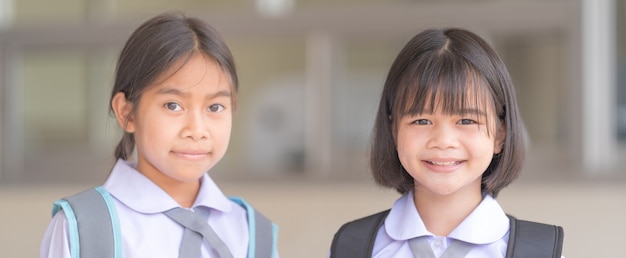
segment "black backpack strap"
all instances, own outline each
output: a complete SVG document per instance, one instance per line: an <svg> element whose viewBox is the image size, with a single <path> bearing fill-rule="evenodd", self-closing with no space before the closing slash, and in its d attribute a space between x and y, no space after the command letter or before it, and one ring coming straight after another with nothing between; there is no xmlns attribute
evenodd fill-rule
<svg viewBox="0 0 626 258"><path fill-rule="evenodd" d="M562 252L563 236L564 238L563 228L559 226L551 225L516 219L515 217L508 215L510 222L510 227L508 244L506 258L523 258L527 257L540 258L561 258Z"/></svg>
<svg viewBox="0 0 626 258"><path fill-rule="evenodd" d="M117 214L110 195L103 187L97 187L79 193L55 202L53 210L53 215L62 209L64 212L68 225L68 235L70 242L70 250L72 257L121 257L121 238Z"/></svg>
<svg viewBox="0 0 626 258"><path fill-rule="evenodd" d="M331 251L330 258L370 258L372 255L374 243L379 229L382 225L390 210L385 210L385 211L346 223L340 228L334 236L331 246Z"/></svg>

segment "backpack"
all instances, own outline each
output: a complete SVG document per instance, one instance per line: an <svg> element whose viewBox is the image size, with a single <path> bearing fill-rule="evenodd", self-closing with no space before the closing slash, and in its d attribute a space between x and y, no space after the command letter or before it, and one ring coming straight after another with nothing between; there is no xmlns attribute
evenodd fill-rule
<svg viewBox="0 0 626 258"><path fill-rule="evenodd" d="M510 222L509 238L506 255L507 258L522 258L526 257L539 258L560 258L562 250L563 236L564 236L562 227L516 219L515 217L508 215ZM334 236L331 248L331 254L330 258L368 258L372 257L373 248L376 236L379 229L382 225L390 210L385 211L346 223L340 228Z"/></svg>
<svg viewBox="0 0 626 258"><path fill-rule="evenodd" d="M52 216L62 209L65 215L68 226L68 235L70 246L70 253L72 258L87 257L109 257L122 258L122 241L119 219L112 197L104 188L100 186L62 199L55 202L53 207ZM249 235L248 258L270 258L276 256L277 226L253 208L240 197L229 197L230 200L238 204L246 209L249 228Z"/></svg>

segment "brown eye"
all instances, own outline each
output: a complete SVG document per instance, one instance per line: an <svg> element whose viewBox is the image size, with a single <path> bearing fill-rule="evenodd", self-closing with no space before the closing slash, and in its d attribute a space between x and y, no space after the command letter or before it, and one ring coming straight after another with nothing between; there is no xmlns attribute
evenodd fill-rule
<svg viewBox="0 0 626 258"><path fill-rule="evenodd" d="M219 104L214 104L210 106L209 106L208 110L215 113L223 111L226 108L223 105Z"/></svg>
<svg viewBox="0 0 626 258"><path fill-rule="evenodd" d="M182 109L182 107L177 103L173 102L169 102L164 105L168 110L173 111L181 111Z"/></svg>
<svg viewBox="0 0 626 258"><path fill-rule="evenodd" d="M477 122L471 119L462 119L458 121L458 124L467 125L476 124Z"/></svg>
<svg viewBox="0 0 626 258"><path fill-rule="evenodd" d="M428 125L432 124L432 122L426 119L420 119L413 121L413 124L420 125Z"/></svg>

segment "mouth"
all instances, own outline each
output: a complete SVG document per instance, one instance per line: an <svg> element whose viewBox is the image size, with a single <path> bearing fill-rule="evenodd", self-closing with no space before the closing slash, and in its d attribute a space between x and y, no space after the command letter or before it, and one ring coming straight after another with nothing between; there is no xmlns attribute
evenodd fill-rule
<svg viewBox="0 0 626 258"><path fill-rule="evenodd" d="M210 152L206 151L172 151L173 154L184 159L195 161L196 160L200 160L205 158L210 155Z"/></svg>
<svg viewBox="0 0 626 258"><path fill-rule="evenodd" d="M436 166L445 167L449 167L458 165L462 163L464 161L437 161L425 160L426 163Z"/></svg>

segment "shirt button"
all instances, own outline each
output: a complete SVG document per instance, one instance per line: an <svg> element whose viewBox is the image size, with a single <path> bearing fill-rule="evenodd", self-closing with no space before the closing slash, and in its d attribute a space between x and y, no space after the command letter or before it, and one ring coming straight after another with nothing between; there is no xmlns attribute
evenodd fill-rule
<svg viewBox="0 0 626 258"><path fill-rule="evenodd" d="M437 248L441 248L443 245L442 240L443 242L442 238L438 237L436 237L434 241L434 246Z"/></svg>

